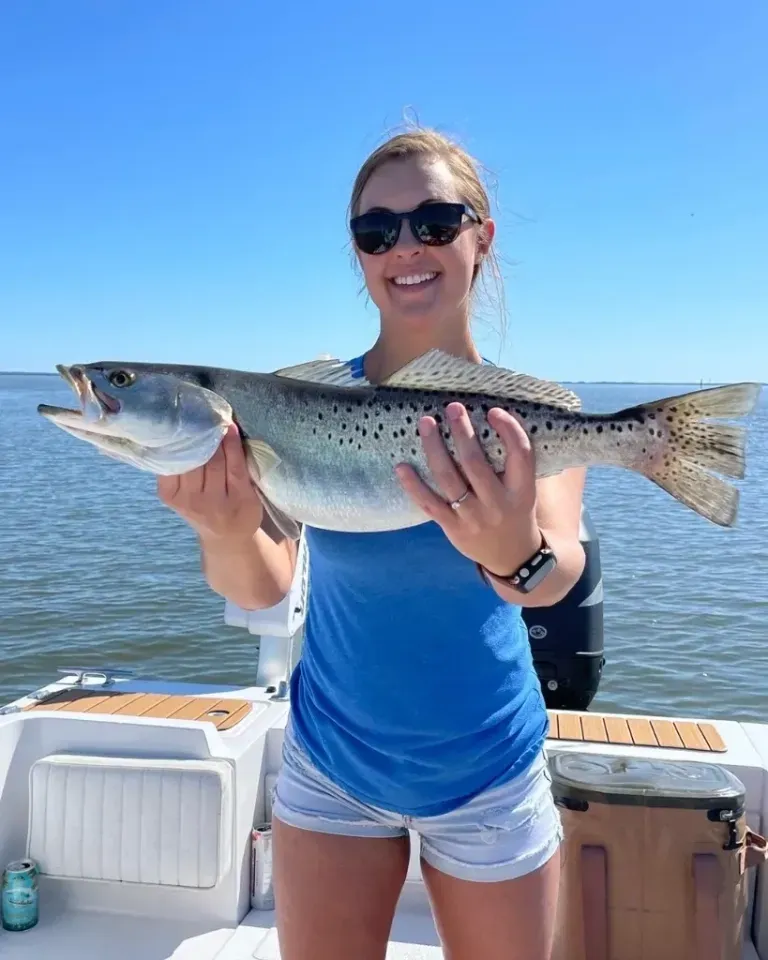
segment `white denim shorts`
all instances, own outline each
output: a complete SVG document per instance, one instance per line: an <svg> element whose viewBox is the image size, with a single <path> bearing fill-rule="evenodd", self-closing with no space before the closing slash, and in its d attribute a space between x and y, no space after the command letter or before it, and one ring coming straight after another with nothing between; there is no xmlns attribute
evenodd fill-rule
<svg viewBox="0 0 768 960"><path fill-rule="evenodd" d="M273 794L272 815L284 823L299 828L340 835L377 838L405 836L412 829L419 837L423 859L440 871L460 879L489 882L513 879L534 871L548 861L557 851L563 836L560 816L551 792L551 779L544 753L540 753L528 769L510 782L490 789L449 813L427 817L399 815L355 799L319 771L297 742L289 722L285 732L282 764Z"/></svg>

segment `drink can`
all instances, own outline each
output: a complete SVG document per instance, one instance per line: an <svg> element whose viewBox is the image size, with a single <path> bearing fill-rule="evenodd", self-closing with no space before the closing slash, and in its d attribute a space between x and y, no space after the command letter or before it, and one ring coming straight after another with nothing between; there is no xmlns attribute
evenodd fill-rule
<svg viewBox="0 0 768 960"><path fill-rule="evenodd" d="M37 924L39 915L38 866L33 860L28 858L10 862L3 872L0 905L0 916L3 928L10 931L22 931L30 929Z"/></svg>
<svg viewBox="0 0 768 960"><path fill-rule="evenodd" d="M273 910L275 906L274 893L272 878L272 832L270 824L262 824L256 826L252 831L252 867L251 890L251 906L258 910Z"/></svg>

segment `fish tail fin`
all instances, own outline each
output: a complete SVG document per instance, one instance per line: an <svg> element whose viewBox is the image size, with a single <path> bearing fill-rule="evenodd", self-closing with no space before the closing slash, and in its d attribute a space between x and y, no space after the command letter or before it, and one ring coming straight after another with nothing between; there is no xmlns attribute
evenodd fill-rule
<svg viewBox="0 0 768 960"><path fill-rule="evenodd" d="M639 409L656 415L657 421L667 427L668 438L663 456L654 458L642 465L641 470L652 481L671 495L710 521L725 527L734 526L737 517L740 493L732 484L712 475L709 471L739 479L745 477L747 429L741 426L707 423L704 418L742 416L753 412L762 386L750 382L700 390L644 405Z"/></svg>
<svg viewBox="0 0 768 960"><path fill-rule="evenodd" d="M740 492L734 486L714 476L695 464L681 458L680 459L644 472L647 477L677 500L681 502L705 518L720 526L727 527L733 526L737 520Z"/></svg>

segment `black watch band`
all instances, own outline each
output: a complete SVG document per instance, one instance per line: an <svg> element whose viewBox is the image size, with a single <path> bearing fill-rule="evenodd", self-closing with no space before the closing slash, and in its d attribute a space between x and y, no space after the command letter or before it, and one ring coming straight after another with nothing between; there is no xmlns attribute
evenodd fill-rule
<svg viewBox="0 0 768 960"><path fill-rule="evenodd" d="M522 564L512 573L508 575L501 575L492 573L478 563L478 568L483 578L487 583L489 578L526 594L534 590L557 565L557 558L543 534L541 534L541 544L537 551Z"/></svg>

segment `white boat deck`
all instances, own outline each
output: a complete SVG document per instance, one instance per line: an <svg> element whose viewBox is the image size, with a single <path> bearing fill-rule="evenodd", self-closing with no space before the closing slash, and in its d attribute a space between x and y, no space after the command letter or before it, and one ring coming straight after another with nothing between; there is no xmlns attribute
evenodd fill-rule
<svg viewBox="0 0 768 960"><path fill-rule="evenodd" d="M119 680L112 687L66 692L61 684L46 689L60 695L46 702L17 701L16 711L0 715L0 864L30 854L41 864L40 921L34 929L20 933L0 930L0 959L15 960L48 957L65 960L276 960L280 957L272 912L250 909L250 829L269 816L269 789L279 768L281 739L290 706L264 686L223 690L201 685ZM734 772L747 787L747 818L751 828L764 832L768 802L768 725L686 719L644 721L560 713L555 718L551 751L575 749L620 755L634 754L722 763ZM419 873L418 844L413 844L409 874L393 927L387 960L438 960L442 955ZM744 948L744 960L768 960L768 883L753 871L749 939ZM686 742L688 749L659 746L668 736ZM643 739L656 740L656 746L642 746Z"/></svg>
<svg viewBox="0 0 768 960"><path fill-rule="evenodd" d="M259 960L279 960L280 956L272 912L251 910L237 928L200 930L176 920L147 920L142 917L85 911L43 911L37 928L21 933L10 933L0 930L0 956L5 960L29 960L33 958L55 958L59 960L104 960ZM441 960L442 954L426 904L408 906L409 893L405 892L393 929L386 960ZM745 958L756 959L747 954Z"/></svg>

